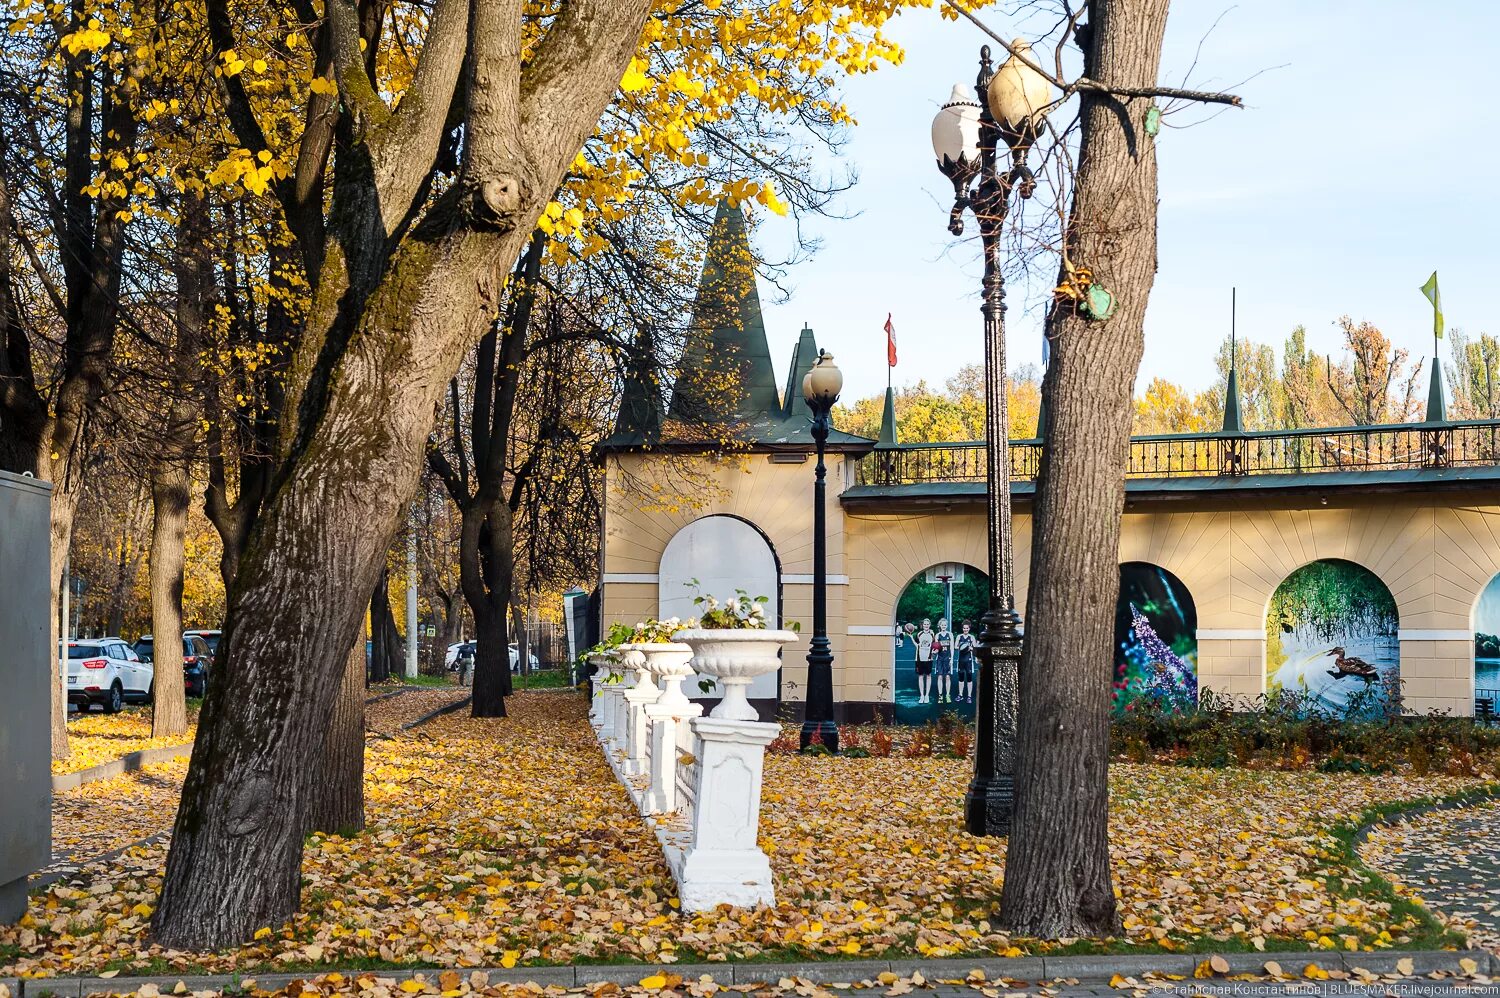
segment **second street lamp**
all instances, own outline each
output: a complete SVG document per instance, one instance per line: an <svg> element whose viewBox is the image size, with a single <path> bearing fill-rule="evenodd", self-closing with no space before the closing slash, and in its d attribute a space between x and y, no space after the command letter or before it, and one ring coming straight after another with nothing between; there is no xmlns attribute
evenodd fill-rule
<svg viewBox="0 0 1500 998"><path fill-rule="evenodd" d="M800 746L805 751L815 739L831 753L838 752L838 731L833 714L832 654L827 632L826 519L825 503L826 491L825 447L831 428L831 410L842 390L843 378L830 353L821 350L819 357L803 379L802 394L813 414L811 431L816 444L814 512L813 634L808 655L807 691Z"/></svg>
<svg viewBox="0 0 1500 998"><path fill-rule="evenodd" d="M955 197L948 228L956 237L964 231L963 211L972 210L978 223L984 258L983 297L986 422L987 548L991 602L982 618L980 671L976 699L975 773L965 796L965 822L970 834L1008 835L1013 811L1019 664L1022 644L1021 619L1015 605L1004 324L1004 286L999 250L1012 189L1029 198L1036 184L1024 161L1052 97L1049 81L1019 57L1031 58L1029 45L1017 39L1010 60L992 73L989 46L982 46L975 93L979 101L969 99L960 84L932 123L932 138L939 169L953 182ZM1011 163L1001 172L1001 152L1008 151Z"/></svg>

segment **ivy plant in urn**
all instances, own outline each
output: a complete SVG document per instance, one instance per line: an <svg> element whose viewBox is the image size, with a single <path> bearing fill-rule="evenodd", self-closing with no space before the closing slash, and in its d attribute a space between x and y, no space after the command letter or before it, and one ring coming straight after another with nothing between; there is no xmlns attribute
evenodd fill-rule
<svg viewBox="0 0 1500 998"><path fill-rule="evenodd" d="M781 665L780 655L782 647L798 640L797 630L774 630L767 627L765 608L768 596L751 597L745 590L736 590L735 596L721 601L711 595L699 594L694 601L701 613L698 626L678 631L674 638L692 648L692 666L723 686L723 698L708 716L729 720L756 721L760 718L745 693L751 681L759 676L774 673Z"/></svg>

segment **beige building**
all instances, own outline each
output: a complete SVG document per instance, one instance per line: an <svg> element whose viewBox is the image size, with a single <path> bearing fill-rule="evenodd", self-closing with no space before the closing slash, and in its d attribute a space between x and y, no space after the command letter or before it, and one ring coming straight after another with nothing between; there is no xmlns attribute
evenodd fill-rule
<svg viewBox="0 0 1500 998"><path fill-rule="evenodd" d="M1197 688L1252 698L1272 688L1321 690L1332 703L1371 683L1332 653L1375 664L1382 679L1398 673L1406 711L1467 714L1500 696L1483 660L1476 694L1476 635L1500 632L1480 606L1500 570L1500 424L1433 421L1412 426L1145 438L1134 442L1119 560L1169 581L1177 629L1171 650L1195 670ZM633 385L618 431L603 448L608 490L603 534L602 607L605 623L692 613L692 580L719 597L738 587L769 598L780 620L801 622L804 641L788 649L779 681L753 691L765 710L795 711L802 694L812 602L813 448L799 382L817 352L811 330L801 331L782 397L777 390L752 279L729 279L710 253L688 362L702 366L728 356L739 367L742 392L718 413L742 446L728 457L673 438L674 419L688 418L682 389L662 408ZM985 569L983 444L899 445L889 398L881 442L835 433L829 458L828 619L840 716L859 720L906 697L894 637L901 594L930 567L948 562ZM1014 441L1016 586L1023 617L1029 577L1031 476L1042 446L1036 441ZM719 242L746 252L738 212L721 212ZM1127 645L1145 638L1140 626L1121 632ZM1500 585L1491 594L1500 614Z"/></svg>

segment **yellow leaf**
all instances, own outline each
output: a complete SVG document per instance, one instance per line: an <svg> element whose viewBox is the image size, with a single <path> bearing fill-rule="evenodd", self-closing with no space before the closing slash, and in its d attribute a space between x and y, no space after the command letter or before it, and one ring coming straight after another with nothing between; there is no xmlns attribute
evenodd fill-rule
<svg viewBox="0 0 1500 998"><path fill-rule="evenodd" d="M253 940L263 940L271 937L273 931L268 927L263 927L256 930L253 936Z"/></svg>
<svg viewBox="0 0 1500 998"><path fill-rule="evenodd" d="M420 993L423 989L422 983L412 979L409 979L402 982L400 986L401 990L410 994Z"/></svg>
<svg viewBox="0 0 1500 998"><path fill-rule="evenodd" d="M665 986L667 982L665 975L659 973L640 979L639 984L642 988L652 989L659 989Z"/></svg>
<svg viewBox="0 0 1500 998"><path fill-rule="evenodd" d="M519 956L519 951L515 950L506 950L503 954L501 960L501 966L506 969L510 969L516 966Z"/></svg>

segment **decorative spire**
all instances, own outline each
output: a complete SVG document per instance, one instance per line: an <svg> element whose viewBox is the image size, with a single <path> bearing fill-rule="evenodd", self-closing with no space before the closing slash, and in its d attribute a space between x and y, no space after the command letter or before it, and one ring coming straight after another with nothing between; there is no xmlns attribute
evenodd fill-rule
<svg viewBox="0 0 1500 998"><path fill-rule="evenodd" d="M897 447L899 443L894 404L894 392L892 387L888 386L885 397L882 419L876 449L889 449Z"/></svg>
<svg viewBox="0 0 1500 998"><path fill-rule="evenodd" d="M1227 380L1222 433L1243 433L1240 405L1240 396L1237 377L1236 299L1238 290L1232 287L1231 310L1231 330L1229 368Z"/></svg>
<svg viewBox="0 0 1500 998"><path fill-rule="evenodd" d="M1431 375L1430 386L1425 418L1427 422L1446 422L1446 416L1443 384L1441 370L1441 365L1438 359L1434 354Z"/></svg>
<svg viewBox="0 0 1500 998"><path fill-rule="evenodd" d="M767 417L781 419L782 406L774 375L756 286L755 265L741 208L721 199L710 234L687 340L669 410L671 418L691 422L753 422Z"/></svg>
<svg viewBox="0 0 1500 998"><path fill-rule="evenodd" d="M647 443L657 440L661 431L662 414L656 376L657 361L654 340L648 328L643 328L637 333L635 349L627 362L620 407L613 436L617 439L628 437Z"/></svg>
<svg viewBox="0 0 1500 998"><path fill-rule="evenodd" d="M789 420L798 417L811 421L812 413L802 393L802 385L805 376L817 360L818 350L812 330L805 323L792 353L785 393L784 417Z"/></svg>

